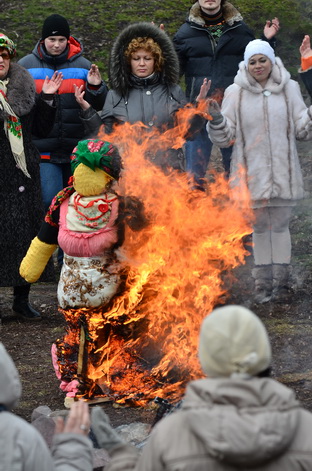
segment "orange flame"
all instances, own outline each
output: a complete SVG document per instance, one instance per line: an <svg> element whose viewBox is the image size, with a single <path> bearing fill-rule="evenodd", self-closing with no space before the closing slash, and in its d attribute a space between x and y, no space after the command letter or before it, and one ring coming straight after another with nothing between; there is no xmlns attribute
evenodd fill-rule
<svg viewBox="0 0 312 471"><path fill-rule="evenodd" d="M145 158L170 148L180 148L183 144L183 137L193 115L199 111L207 118L204 105L196 109L190 105L177 113L177 127L163 131L148 130L140 123L119 125L110 136L100 135L103 139L108 140L118 147L124 162L124 171L117 190L120 195L135 195L143 201L150 223L145 229L135 232L127 227L125 241L120 251L120 258L125 267L125 280L123 292L117 295L108 309L80 310L79 315L86 327L89 359L84 378L87 386L81 395L88 397L95 395L108 396L117 402L142 405L159 395L175 402L180 399L186 384L189 380L202 377L197 358L198 334L202 319L210 312L216 304L224 301L223 275L244 262L246 252L242 243L242 237L251 232L251 214L248 191L240 189L240 200L231 198L232 190L222 174L214 174L207 193L190 190L188 175L174 171L164 171ZM78 314L71 310L68 316Z"/></svg>

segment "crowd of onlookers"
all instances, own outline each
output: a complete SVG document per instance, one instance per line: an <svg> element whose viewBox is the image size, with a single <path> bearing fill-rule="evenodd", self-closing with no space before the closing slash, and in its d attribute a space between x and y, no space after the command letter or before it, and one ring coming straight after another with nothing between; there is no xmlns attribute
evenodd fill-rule
<svg viewBox="0 0 312 471"><path fill-rule="evenodd" d="M98 67L83 56L83 45L71 34L68 21L62 15L54 14L46 18L43 24L41 37L30 54L15 62L16 46L6 34L0 32L0 144L1 246L0 285L13 287L13 311L24 320L41 320L41 315L29 303L30 284L19 273L20 264L31 242L37 235L45 213L55 195L67 185L72 173L70 157L79 140L96 135L103 124L107 135L124 123L142 123L142 133L174 126L176 112L188 103L206 102L209 121L195 113L183 149L169 148L161 152L149 148L145 157L165 171L188 172L192 191L206 191L207 182L205 177L213 144L221 149L225 177L232 189L246 187L249 191L254 218L252 222L255 290L254 303L290 302L293 294L291 279L291 237L289 227L293 208L304 195L303 181L295 140L312 140L312 108L305 104L298 83L294 81L275 52L279 22L277 18L266 22L261 39L256 39L236 8L226 0L198 0L191 7L186 21L171 40L163 28L146 22L131 24L118 35L112 47L109 66L109 89L102 79ZM199 342L199 360L207 378L192 382L187 388L182 407L155 427L141 455L131 446L121 441L101 409L93 409L92 427L101 446L109 451L112 458L108 469L173 470L227 469L308 470L312 467L309 433L312 416L300 407L292 392L269 377L271 357L270 343L264 326L255 314L241 306L225 306L210 313L202 324ZM37 430L10 412L21 395L18 373L4 346L0 344L0 471L92 470L92 447L88 435L91 423L87 405L79 401L74 404L66 422L58 418L53 448L50 452ZM312 97L312 50L308 34L300 46L301 63L300 76ZM43 280L51 280L52 270L48 264L42 275ZM185 93L178 84L183 74L186 85ZM58 259L61 266L63 254L60 247ZM51 243L48 235L42 243ZM243 193L233 191L237 198Z"/></svg>

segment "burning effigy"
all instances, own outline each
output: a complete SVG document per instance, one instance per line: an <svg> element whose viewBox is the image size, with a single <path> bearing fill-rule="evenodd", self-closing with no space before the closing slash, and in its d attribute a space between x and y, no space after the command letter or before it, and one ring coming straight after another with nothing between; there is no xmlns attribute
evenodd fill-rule
<svg viewBox="0 0 312 471"><path fill-rule="evenodd" d="M69 395L86 399L102 398L126 405L145 405L158 396L169 400L174 403L180 400L187 382L201 376L197 355L198 332L202 320L216 304L224 302L225 290L222 277L237 266L244 263L246 252L241 239L250 232L251 213L248 192L241 187L239 199L233 198L229 183L221 174L215 174L206 193L191 190L187 174L171 169L164 172L149 159L151 151L158 152L171 146L178 148L183 144L182 136L194 111L190 106L178 112L177 127L161 132L154 130L142 134L142 123L118 126L109 136L99 135L100 140L113 142L122 157L124 168L118 184L118 194L132 201L131 209L123 209L124 221L133 220L124 227L123 243L115 246L111 255L117 264L108 262L112 275L117 266L118 280L114 285L113 295L97 305L83 304L70 306L61 302L60 307L68 326L65 336L55 342L53 349L54 363L64 390ZM93 291L101 292L105 285L93 283L92 274L88 283L77 282L77 289L86 300ZM138 209L141 217L134 216ZM63 281L62 292L67 290ZM145 208L142 217L142 203ZM97 271L101 267L91 267ZM86 292L82 294L81 285Z"/></svg>
<svg viewBox="0 0 312 471"><path fill-rule="evenodd" d="M68 345L65 356L62 348L57 350L58 341L52 348L52 357L57 375L61 380L61 388L73 396L77 393L77 367L72 368L72 358L76 356L77 336L84 345L84 334L88 327L84 328L81 324L81 319L71 312L67 317L67 310L94 309L98 307L105 308L118 291L121 281L122 270L115 253L118 246L122 244L124 236L124 219L135 231L146 224L142 204L133 198L122 198L113 189L114 182L118 180L122 167L121 159L116 147L109 142L98 139L87 139L78 143L71 156L71 162L73 173L71 184L57 194L53 200L37 237L33 240L29 249L21 264L20 273L29 283L37 280L58 244L65 251L58 286L58 302L67 322L67 331L72 340ZM84 321L88 325L88 316L84 315Z"/></svg>

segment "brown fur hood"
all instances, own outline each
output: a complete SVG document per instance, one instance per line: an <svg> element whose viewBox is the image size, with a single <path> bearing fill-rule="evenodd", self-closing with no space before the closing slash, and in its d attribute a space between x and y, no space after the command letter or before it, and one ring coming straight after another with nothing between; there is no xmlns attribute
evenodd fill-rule
<svg viewBox="0 0 312 471"><path fill-rule="evenodd" d="M126 95L130 85L130 68L123 54L131 40L137 37L151 37L160 47L164 57L164 66L161 75L161 81L169 85L178 83L179 79L179 63L176 51L171 40L165 32L157 27L150 23L141 22L132 24L125 28L116 39L113 45L110 56L110 68L109 77L111 88L122 95Z"/></svg>
<svg viewBox="0 0 312 471"><path fill-rule="evenodd" d="M236 8L229 2L225 2L222 6L222 10L223 16L226 22L229 26L233 26L234 23L243 20L242 16ZM204 27L205 23L203 18L200 14L200 7L198 1L191 7L188 19L191 22L196 23Z"/></svg>
<svg viewBox="0 0 312 471"><path fill-rule="evenodd" d="M7 77L9 81L7 85L7 98L8 102L17 116L20 117L29 114L35 104L36 90L34 81L32 77L26 69L18 64L14 63L11 63ZM4 120L5 115L3 110L0 110L0 120Z"/></svg>

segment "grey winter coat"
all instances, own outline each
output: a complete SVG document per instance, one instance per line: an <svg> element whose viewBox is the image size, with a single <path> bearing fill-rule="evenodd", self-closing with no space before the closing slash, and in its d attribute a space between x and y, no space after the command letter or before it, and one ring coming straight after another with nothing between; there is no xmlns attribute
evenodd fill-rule
<svg viewBox="0 0 312 471"><path fill-rule="evenodd" d="M46 443L40 433L31 425L10 411L16 405L21 395L21 386L18 372L11 358L6 351L2 343L0 343L0 471L92 471L92 447L91 442L86 436L75 434L63 433L54 437L51 454Z"/></svg>
<svg viewBox="0 0 312 471"><path fill-rule="evenodd" d="M264 378L240 379L221 378L196 380L188 385L182 408L158 422L151 434L141 456L129 445L119 446L110 452L112 460L104 471L205 471L310 471L312 467L312 440L310 432L312 425L312 414L303 409L295 399L293 391L272 379Z"/></svg>
<svg viewBox="0 0 312 471"><path fill-rule="evenodd" d="M110 70L109 74L111 89L108 93L103 109L100 116L91 108L81 114L87 133L93 136L103 122L107 133L111 131L114 124L120 124L126 122L134 123L141 122L150 128L167 129L173 127L175 118L175 113L187 103L184 93L178 84L179 78L179 65L178 58L170 38L161 30L152 24L143 22L130 25L120 33L113 46L110 58ZM155 73L149 77L141 79L132 75L129 65L126 60L124 53L130 41L137 37L151 37L160 45L164 59L164 67L160 73ZM170 151L174 161L177 153L175 149Z"/></svg>
<svg viewBox="0 0 312 471"><path fill-rule="evenodd" d="M207 127L212 142L221 148L233 145L231 165L231 176L234 177L233 186L244 182L237 176L241 167L247 172L243 177L246 181L253 201L270 201L275 200L280 204L288 205L290 201L298 200L304 196L303 182L296 144L296 140L307 140L312 139L312 108L307 108L303 100L298 83L290 79L290 75L283 65L281 60L277 57L270 76L264 90L260 85L247 71L242 61L233 85L227 88L222 104L223 121L216 126L210 122Z"/></svg>
<svg viewBox="0 0 312 471"><path fill-rule="evenodd" d="M27 177L16 165L9 143L4 130L4 111L0 109L0 197L1 201L0 222L1 231L0 242L1 263L0 268L0 286L16 286L26 284L25 280L20 277L19 268L21 261L25 255L32 240L38 232L44 212L41 197L40 177L39 170L40 155L32 140L32 131L41 136L46 136L53 126L56 110L55 106L49 106L40 96L36 96L34 80L28 72L20 65L11 62L8 74L9 82L7 86L7 99L13 110L20 119L22 127L24 148L27 168L31 178Z"/></svg>

